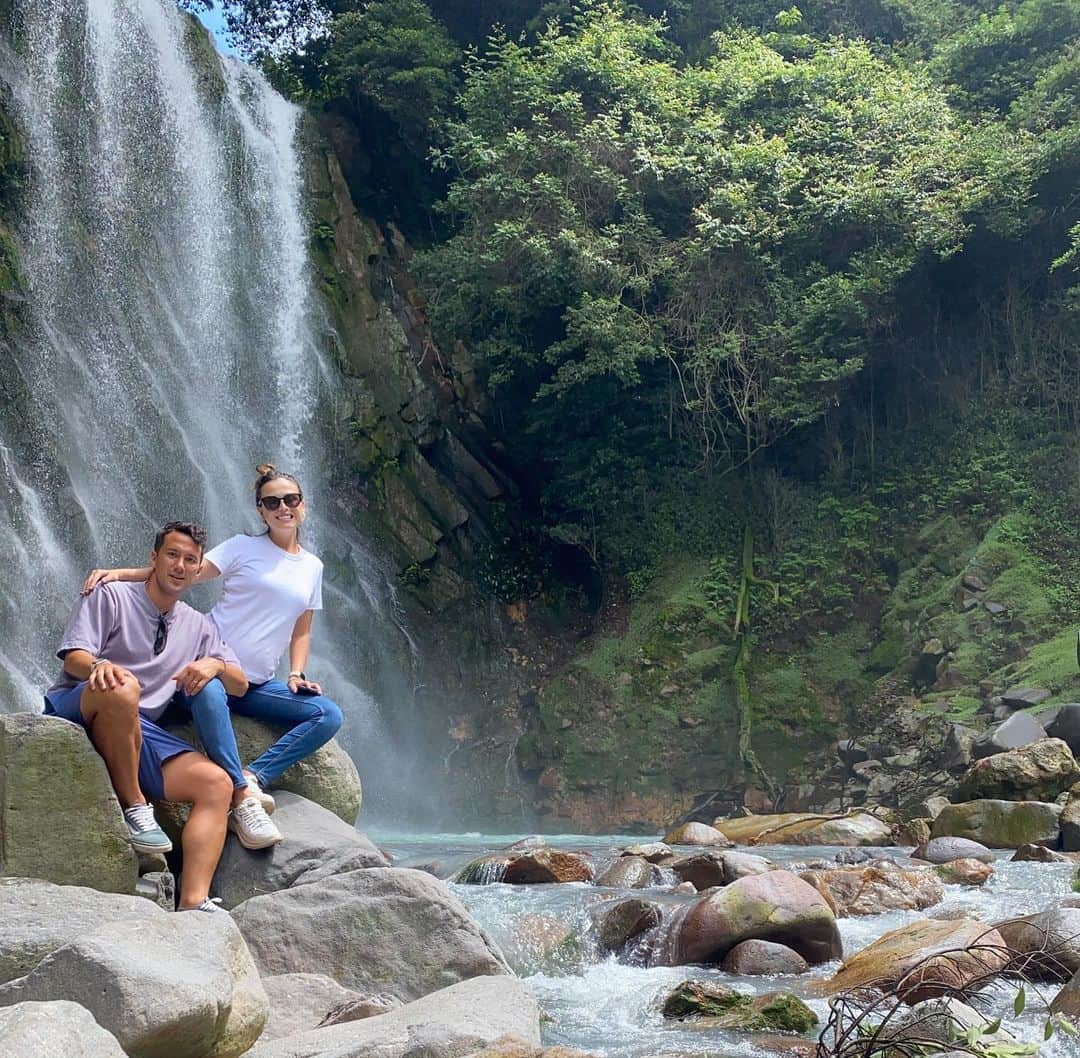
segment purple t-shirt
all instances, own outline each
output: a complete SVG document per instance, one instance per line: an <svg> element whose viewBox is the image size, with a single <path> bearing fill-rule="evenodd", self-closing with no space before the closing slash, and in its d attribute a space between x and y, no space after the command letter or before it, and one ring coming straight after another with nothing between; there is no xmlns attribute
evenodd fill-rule
<svg viewBox="0 0 1080 1058"><path fill-rule="evenodd" d="M141 690L140 711L148 720L156 720L164 711L176 690L176 685L172 678L191 662L206 657L215 657L231 665L239 665L238 659L206 616L182 602L176 602L164 617L168 632L166 645L159 655L152 653L160 612L151 600L144 582L112 582L98 587L77 602L68 621L57 655L62 660L70 650L82 649L130 670L139 682ZM65 671L46 694L46 698L76 686L80 681Z"/></svg>

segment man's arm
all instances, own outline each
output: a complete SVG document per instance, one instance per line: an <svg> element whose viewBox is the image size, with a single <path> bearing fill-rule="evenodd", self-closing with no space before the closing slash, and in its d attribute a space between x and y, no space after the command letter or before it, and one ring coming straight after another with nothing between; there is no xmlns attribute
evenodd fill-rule
<svg viewBox="0 0 1080 1058"><path fill-rule="evenodd" d="M104 658L97 658L87 650L78 648L67 651L64 655L63 662L64 670L79 681L86 680L90 690L97 691L112 690L125 684L128 679L134 679L133 674L127 669L116 665Z"/></svg>

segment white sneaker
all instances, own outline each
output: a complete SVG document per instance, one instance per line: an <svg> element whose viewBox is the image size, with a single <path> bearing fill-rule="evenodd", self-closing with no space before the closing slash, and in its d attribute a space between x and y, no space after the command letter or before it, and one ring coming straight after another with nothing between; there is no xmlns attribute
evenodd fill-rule
<svg viewBox="0 0 1080 1058"><path fill-rule="evenodd" d="M247 785L248 795L253 797L258 800L265 813L269 815L273 814L276 808L276 803L274 798L268 793L261 788L257 780L251 773L245 772L244 776L247 781Z"/></svg>
<svg viewBox="0 0 1080 1058"><path fill-rule="evenodd" d="M164 853L172 851L172 842L157 823L152 806L145 803L130 806L123 810L123 817L127 826L130 844L138 851L146 853Z"/></svg>
<svg viewBox="0 0 1080 1058"><path fill-rule="evenodd" d="M228 818L228 827L237 837L243 847L250 850L267 848L282 841L283 837L255 797L249 796L232 809Z"/></svg>
<svg viewBox="0 0 1080 1058"><path fill-rule="evenodd" d="M178 912L197 911L208 913L214 913L229 914L221 905L223 901L219 898L208 898L199 904L191 907L179 907Z"/></svg>

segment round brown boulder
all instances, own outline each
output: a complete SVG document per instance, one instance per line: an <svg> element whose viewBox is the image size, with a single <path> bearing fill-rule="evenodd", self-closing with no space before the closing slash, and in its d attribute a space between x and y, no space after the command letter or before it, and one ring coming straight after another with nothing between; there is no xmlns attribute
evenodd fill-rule
<svg viewBox="0 0 1080 1058"><path fill-rule="evenodd" d="M709 846L731 848L735 844L717 829L704 823L696 822L690 822L681 825L670 831L663 839L663 843L669 845L680 845Z"/></svg>
<svg viewBox="0 0 1080 1058"><path fill-rule="evenodd" d="M594 872L592 865L581 855L543 848L511 859L503 874L502 881L509 884L524 884L586 882L592 881Z"/></svg>
<svg viewBox="0 0 1080 1058"><path fill-rule="evenodd" d="M959 884L976 886L985 884L994 873L993 867L989 864L972 858L954 860L933 868L944 882L955 884Z"/></svg>
<svg viewBox="0 0 1080 1058"><path fill-rule="evenodd" d="M631 940L659 925L661 918L660 910L654 905L646 901L632 898L607 906L604 910L597 912L595 917L597 941L602 951L613 952L621 950Z"/></svg>
<svg viewBox="0 0 1080 1058"><path fill-rule="evenodd" d="M820 891L827 889L836 914L840 917L872 915L892 910L923 910L940 902L944 893L939 880L931 874L929 869L902 869L890 861L879 861L864 867L845 867L802 872L801 877Z"/></svg>
<svg viewBox="0 0 1080 1058"><path fill-rule="evenodd" d="M890 932L847 960L834 977L822 984L821 989L830 994L854 988L874 988L895 993L908 1004L949 994L982 981L1000 971L1008 961L1004 940L997 930L969 920L945 921L922 919Z"/></svg>
<svg viewBox="0 0 1080 1058"><path fill-rule="evenodd" d="M595 880L596 886L627 889L645 888L662 884L663 878L659 869L642 857L632 856L622 856L609 865Z"/></svg>
<svg viewBox="0 0 1080 1058"><path fill-rule="evenodd" d="M720 962L732 948L744 940L760 939L788 945L812 965L842 957L842 943L834 915L824 898L808 883L787 871L772 871L763 874L742 878L722 889L713 891L678 909L665 924L662 936L652 956L652 963L660 965L707 964Z"/></svg>
<svg viewBox="0 0 1080 1058"><path fill-rule="evenodd" d="M752 939L740 943L731 950L724 959L720 968L727 972L744 975L800 974L809 971L809 965L804 958L791 948L784 945L762 940Z"/></svg>

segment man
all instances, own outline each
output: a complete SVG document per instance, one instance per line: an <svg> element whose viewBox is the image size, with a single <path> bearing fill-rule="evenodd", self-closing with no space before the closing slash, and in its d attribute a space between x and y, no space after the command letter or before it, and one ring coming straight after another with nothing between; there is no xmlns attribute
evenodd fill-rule
<svg viewBox="0 0 1080 1058"><path fill-rule="evenodd" d="M192 811L182 833L184 861L181 879L180 910L216 910L208 890L224 844L227 822L247 848L266 847L282 839L244 785L236 788L224 769L155 723L173 700L195 712L225 701L225 692L242 695L248 684L235 656L206 617L178 600L201 569L207 534L199 525L172 521L158 532L151 555L149 579L145 582L111 583L77 602L58 650L64 674L46 694L46 712L82 725L105 762L135 849L163 853L173 846L156 822L149 799L192 803Z"/></svg>

